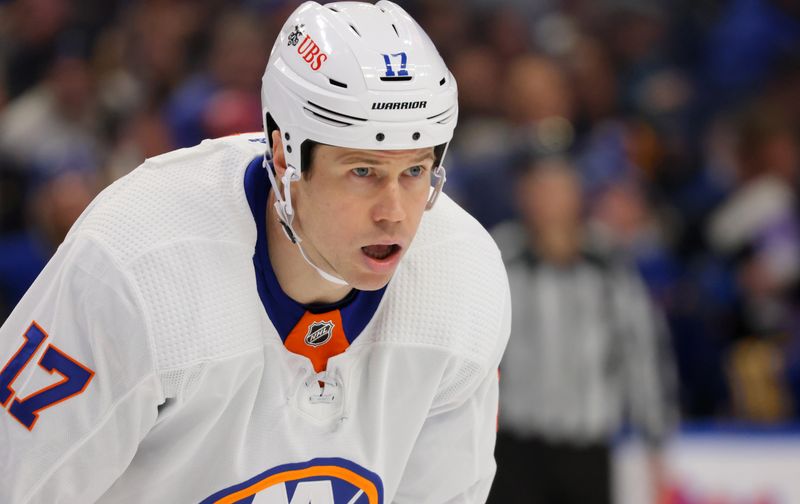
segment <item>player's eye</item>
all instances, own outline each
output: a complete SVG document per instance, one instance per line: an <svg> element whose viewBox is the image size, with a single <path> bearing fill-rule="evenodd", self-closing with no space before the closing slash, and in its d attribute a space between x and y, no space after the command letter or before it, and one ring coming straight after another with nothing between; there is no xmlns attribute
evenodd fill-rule
<svg viewBox="0 0 800 504"><path fill-rule="evenodd" d="M366 167L358 167L352 169L351 172L358 177L367 177L370 173L370 169Z"/></svg>
<svg viewBox="0 0 800 504"><path fill-rule="evenodd" d="M407 169L406 172L409 176L415 177L419 177L420 176L424 173L425 169L422 165L417 165Z"/></svg>

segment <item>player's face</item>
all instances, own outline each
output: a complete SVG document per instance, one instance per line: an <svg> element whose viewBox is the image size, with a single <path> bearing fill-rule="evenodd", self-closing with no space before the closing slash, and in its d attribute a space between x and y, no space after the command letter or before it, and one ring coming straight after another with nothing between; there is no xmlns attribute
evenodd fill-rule
<svg viewBox="0 0 800 504"><path fill-rule="evenodd" d="M360 150L321 145L315 148L310 175L293 185L293 200L296 211L296 228L303 239L304 249L320 267L338 275L352 286L362 290L376 290L386 285L412 241L422 218L428 197L434 159L433 148L393 151Z"/></svg>

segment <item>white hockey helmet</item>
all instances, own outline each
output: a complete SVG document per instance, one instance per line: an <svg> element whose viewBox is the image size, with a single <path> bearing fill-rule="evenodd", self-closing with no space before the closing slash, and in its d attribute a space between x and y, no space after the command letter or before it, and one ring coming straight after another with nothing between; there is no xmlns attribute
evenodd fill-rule
<svg viewBox="0 0 800 504"><path fill-rule="evenodd" d="M291 14L281 30L273 47L262 81L262 118L268 143L272 149L272 131L280 129L287 168L281 193L270 169L270 177L277 200L276 208L287 235L294 242L300 240L292 228L293 213L289 184L300 179L301 170L308 169L310 146L314 142L348 148L390 150L434 147L436 155L435 184L429 197L428 209L434 204L446 179L442 162L457 121L458 107L456 82L427 34L401 7L387 0L382 0L374 4L359 2L339 2L322 5L312 1L305 2Z"/></svg>
<svg viewBox="0 0 800 504"><path fill-rule="evenodd" d="M422 29L401 7L387 0L383 0L374 5L361 2L339 2L323 5L306 1L289 16L274 45L262 81L262 109L265 132L270 143L272 129L278 128L282 131L286 163L299 171L306 170L303 145L306 140L343 147L387 150L438 147L439 164L446 145L452 137L458 111L456 83L432 42Z"/></svg>

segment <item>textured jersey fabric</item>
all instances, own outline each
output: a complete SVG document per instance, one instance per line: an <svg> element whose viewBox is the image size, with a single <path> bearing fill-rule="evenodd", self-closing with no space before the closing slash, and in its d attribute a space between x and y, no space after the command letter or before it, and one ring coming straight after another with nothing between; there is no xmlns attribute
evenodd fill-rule
<svg viewBox="0 0 800 504"><path fill-rule="evenodd" d="M288 351L262 303L253 262L258 233L244 189L245 168L264 151L263 137L245 135L220 139L153 158L105 190L83 214L46 268L0 329L0 364L9 362L0 374L0 392L6 389L6 412L0 412L0 503L179 503L210 502L330 504L484 502L495 469L492 453L496 428L497 368L510 328L510 302L506 276L496 245L476 222L444 195L424 217L418 233L368 323L346 351L329 359L325 373L316 373L307 358Z"/></svg>

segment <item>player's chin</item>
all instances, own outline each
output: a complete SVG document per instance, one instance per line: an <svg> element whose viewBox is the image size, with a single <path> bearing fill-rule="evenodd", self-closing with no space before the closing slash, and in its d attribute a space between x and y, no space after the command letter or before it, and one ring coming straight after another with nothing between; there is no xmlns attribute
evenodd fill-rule
<svg viewBox="0 0 800 504"><path fill-rule="evenodd" d="M376 291L385 287L391 278L392 275L376 277L372 275L360 275L357 279L348 283L353 287L361 291Z"/></svg>
<svg viewBox="0 0 800 504"><path fill-rule="evenodd" d="M352 287L362 291L374 291L379 290L385 287L391 279L393 272L383 272L379 273L367 270L363 268L358 268L348 272L341 277Z"/></svg>

